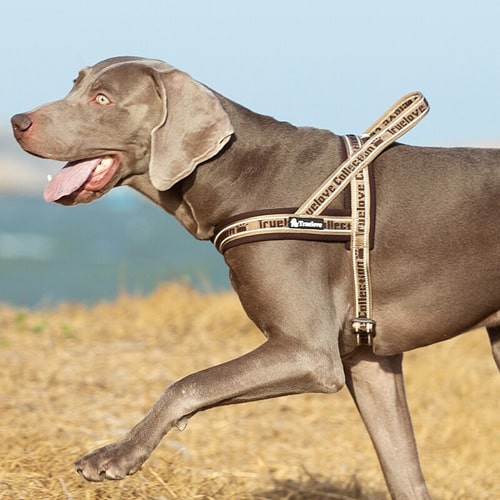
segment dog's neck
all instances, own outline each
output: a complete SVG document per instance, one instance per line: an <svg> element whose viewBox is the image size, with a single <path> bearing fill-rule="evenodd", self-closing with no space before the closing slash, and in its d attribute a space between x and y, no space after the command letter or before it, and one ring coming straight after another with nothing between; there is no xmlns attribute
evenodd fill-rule
<svg viewBox="0 0 500 500"><path fill-rule="evenodd" d="M158 192L146 178L134 183L133 187L173 214L188 231L199 239L210 239L213 235L215 226L228 217L244 212L270 208L298 207L342 161L343 150L340 137L328 131L294 126L253 112L223 97L218 96L231 121L235 131L233 138L216 157L200 165L192 174L168 191Z"/></svg>

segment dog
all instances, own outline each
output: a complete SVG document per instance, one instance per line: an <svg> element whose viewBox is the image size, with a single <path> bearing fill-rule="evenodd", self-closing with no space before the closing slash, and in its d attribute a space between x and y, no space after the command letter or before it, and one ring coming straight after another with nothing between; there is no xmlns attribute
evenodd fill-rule
<svg viewBox="0 0 500 500"><path fill-rule="evenodd" d="M350 326L355 305L351 257L344 243L284 239L253 242L232 247L224 253L232 283L246 312L267 338L261 346L241 357L185 377L169 386L142 420L118 441L86 454L75 462L76 471L87 480L121 479L137 471L172 427L184 428L191 415L216 406L308 392L333 393L347 385L373 441L392 498L430 498L420 466L404 386L402 364L403 352L438 342L479 327L487 327L496 364L500 367L500 149L416 147L394 142L372 162L376 199L376 217L371 254L371 285L376 332L371 345L358 346ZM134 57L116 57L81 70L68 96L12 118L13 133L23 149L36 156L69 162L45 187L45 200L68 205L91 202L118 185L129 185L173 216L198 240L214 239L217 226L237 214L299 206L345 159L343 138L329 131L295 126L253 112L219 94L164 62ZM343 210L342 200L336 198L329 208Z"/></svg>

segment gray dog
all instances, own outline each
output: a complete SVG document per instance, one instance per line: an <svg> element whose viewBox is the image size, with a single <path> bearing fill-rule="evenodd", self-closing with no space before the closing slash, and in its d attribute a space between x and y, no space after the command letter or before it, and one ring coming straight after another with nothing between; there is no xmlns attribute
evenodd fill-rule
<svg viewBox="0 0 500 500"><path fill-rule="evenodd" d="M118 441L84 455L76 461L76 470L87 480L120 479L137 471L172 427L184 428L190 416L212 407L305 392L334 393L347 384L374 443L391 494L396 499L429 497L420 466L406 399L402 371L402 352L441 341L483 325L488 331L496 363L500 366L500 154L499 150L423 148L394 143L373 164L377 203L371 270L374 315L378 329L372 346L358 347L350 329L354 299L350 253L343 244L320 241L262 241L236 246L224 252L232 282L247 313L268 340L255 350L235 360L192 374L168 387L141 422ZM341 137L324 130L297 127L257 114L213 92L184 73L160 61L120 56L82 70L66 98L11 118L16 139L25 150L37 156L70 162L46 187L45 199L68 205L96 200L117 185L129 185L171 214L197 239L212 239L219 223L242 212L299 206L346 157ZM340 199L329 208L343 209Z"/></svg>

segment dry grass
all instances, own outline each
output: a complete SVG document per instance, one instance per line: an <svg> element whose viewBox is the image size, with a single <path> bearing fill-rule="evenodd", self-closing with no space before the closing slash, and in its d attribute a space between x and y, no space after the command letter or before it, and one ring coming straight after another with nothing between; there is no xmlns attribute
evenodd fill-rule
<svg viewBox="0 0 500 500"><path fill-rule="evenodd" d="M183 375L236 356L261 343L262 337L245 317L233 293L202 295L182 285L168 285L146 298L121 297L117 302L89 308L70 304L46 311L32 311L0 306L0 435L0 499L296 499L386 499L386 488L368 438L346 390L334 395L303 395L217 409L192 417L186 432L171 432L139 473L123 481L93 484L83 481L72 470L72 460L84 452L115 438L139 420L167 385ZM407 387L423 465L434 499L500 499L500 436L498 399L500 382L484 333L479 332L408 354L406 360Z"/></svg>

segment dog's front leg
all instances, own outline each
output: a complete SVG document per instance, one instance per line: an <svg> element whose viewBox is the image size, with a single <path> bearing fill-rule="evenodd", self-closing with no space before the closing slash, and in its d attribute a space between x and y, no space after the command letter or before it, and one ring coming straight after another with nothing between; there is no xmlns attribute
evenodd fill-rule
<svg viewBox="0 0 500 500"><path fill-rule="evenodd" d="M120 479L137 471L169 430L175 426L182 429L190 416L198 412L215 406L307 392L335 392L341 388L344 381L340 361L334 364L331 356L315 351L309 351L306 345L300 344L294 339L277 338L269 340L254 351L234 360L196 373L176 382L170 386L153 406L147 415L126 435L118 441L86 454L75 462L76 469L86 480L99 481L106 479Z"/></svg>
<svg viewBox="0 0 500 500"><path fill-rule="evenodd" d="M369 349L360 348L344 360L346 382L370 435L380 461L387 484L393 498L399 500L405 499L420 500L430 498L420 466L416 444L406 398L402 370L402 355L388 356L377 356Z"/></svg>

